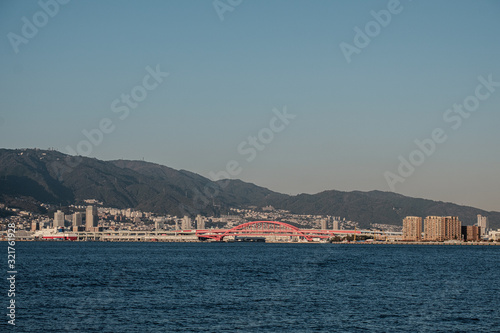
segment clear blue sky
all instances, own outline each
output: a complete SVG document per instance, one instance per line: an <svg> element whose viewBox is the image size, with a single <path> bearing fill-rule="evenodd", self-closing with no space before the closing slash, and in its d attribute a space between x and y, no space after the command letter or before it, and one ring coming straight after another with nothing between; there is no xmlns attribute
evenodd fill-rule
<svg viewBox="0 0 500 333"><path fill-rule="evenodd" d="M362 28L375 18L369 12L387 9L389 1L340 1L244 0L220 19L212 1L71 1L45 22L38 1L4 1L0 3L0 146L5 148L52 147L63 152L86 139L82 131L97 128L102 118L111 119L114 131L104 135L101 143L92 147L91 156L103 159L141 159L195 172L205 176L224 169L230 159L239 162L242 171L235 177L284 193L314 193L329 189L346 190L391 190L383 174L387 171L397 174L400 155L406 158L417 148L413 140L430 138L434 128L442 128L448 137L404 182L395 184L396 192L411 196L447 201L500 211L500 86L455 130L442 118L445 111L475 93L480 75L500 83L500 1L400 1L398 14L391 14L391 21L347 62L339 45L343 42L354 45L355 27ZM169 75L123 120L110 108L113 101L142 83L149 67L158 66ZM240 144L267 127L274 116L273 108L284 108L297 117L250 161L236 149ZM23 16L31 23L38 18L38 32L14 48L8 33L23 37Z"/></svg>

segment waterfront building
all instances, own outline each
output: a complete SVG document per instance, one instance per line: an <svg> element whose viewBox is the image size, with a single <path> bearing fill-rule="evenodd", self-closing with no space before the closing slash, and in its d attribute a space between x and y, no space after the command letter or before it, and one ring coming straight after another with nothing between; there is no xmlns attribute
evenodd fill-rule
<svg viewBox="0 0 500 333"><path fill-rule="evenodd" d="M438 242L449 240L461 240L461 223L457 216L448 216L444 217L440 216L427 216L424 221L424 240L429 241L440 241Z"/></svg>
<svg viewBox="0 0 500 333"><path fill-rule="evenodd" d="M489 224L488 217L478 214L477 217L477 226L481 228L481 236L486 236L489 231Z"/></svg>
<svg viewBox="0 0 500 333"><path fill-rule="evenodd" d="M97 208L95 206L87 206L86 211L86 231L93 231L96 226L97 228L98 222Z"/></svg>
<svg viewBox="0 0 500 333"><path fill-rule="evenodd" d="M481 228L477 226L462 226L462 234L465 242L466 241L480 241L481 237Z"/></svg>
<svg viewBox="0 0 500 333"><path fill-rule="evenodd" d="M445 221L445 239L448 240L460 240L462 239L461 234L461 221L455 216L445 216L447 217L443 217Z"/></svg>
<svg viewBox="0 0 500 333"><path fill-rule="evenodd" d="M165 227L166 219L163 217L159 217L154 219L155 225L155 230L163 230Z"/></svg>
<svg viewBox="0 0 500 333"><path fill-rule="evenodd" d="M445 237L445 229L444 220L439 216L427 216L424 221L424 240L429 241L444 241Z"/></svg>
<svg viewBox="0 0 500 333"><path fill-rule="evenodd" d="M54 220L53 227L55 228L64 227L65 216L63 212L59 210L58 211L54 213Z"/></svg>
<svg viewBox="0 0 500 333"><path fill-rule="evenodd" d="M205 222L202 216L201 215L197 215L196 220L196 229L199 230L204 230L205 228Z"/></svg>
<svg viewBox="0 0 500 333"><path fill-rule="evenodd" d="M182 224L181 226L183 230L187 230L191 229L191 220L189 216L184 216L184 218L182 220Z"/></svg>
<svg viewBox="0 0 500 333"><path fill-rule="evenodd" d="M73 215L72 225L77 227L82 225L82 213L80 212L75 212Z"/></svg>
<svg viewBox="0 0 500 333"><path fill-rule="evenodd" d="M40 224L37 222L35 221L31 223L31 231L36 231L40 230Z"/></svg>
<svg viewBox="0 0 500 333"><path fill-rule="evenodd" d="M334 219L332 223L333 223L332 228L332 230L340 230L339 227L339 220L335 219Z"/></svg>
<svg viewBox="0 0 500 333"><path fill-rule="evenodd" d="M329 220L325 219L322 219L321 222L321 230L327 230L327 221Z"/></svg>
<svg viewBox="0 0 500 333"><path fill-rule="evenodd" d="M421 217L411 216L407 216L403 221L403 241L421 241L422 239L422 219Z"/></svg>
<svg viewBox="0 0 500 333"><path fill-rule="evenodd" d="M492 230L489 232L489 236L490 240L495 241L500 241L500 229L496 230Z"/></svg>

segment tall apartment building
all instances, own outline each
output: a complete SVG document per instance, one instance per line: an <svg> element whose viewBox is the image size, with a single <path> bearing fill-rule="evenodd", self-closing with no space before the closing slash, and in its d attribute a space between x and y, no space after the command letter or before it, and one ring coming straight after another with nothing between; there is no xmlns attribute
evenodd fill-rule
<svg viewBox="0 0 500 333"><path fill-rule="evenodd" d="M443 217L445 221L445 236L446 240L460 240L462 239L461 234L461 221L455 216L445 216L447 217Z"/></svg>
<svg viewBox="0 0 500 333"><path fill-rule="evenodd" d="M421 217L411 216L407 216L403 221L403 241L421 241L422 239L422 219Z"/></svg>
<svg viewBox="0 0 500 333"><path fill-rule="evenodd" d="M58 210L58 211L54 213L54 220L53 227L55 228L64 227L65 217L64 213L62 211Z"/></svg>
<svg viewBox="0 0 500 333"><path fill-rule="evenodd" d="M322 219L321 222L321 230L325 230L327 229L327 225L328 219Z"/></svg>
<svg viewBox="0 0 500 333"><path fill-rule="evenodd" d="M75 227L81 226L83 218L82 217L82 213L80 212L75 212L73 215L72 225Z"/></svg>
<svg viewBox="0 0 500 333"><path fill-rule="evenodd" d="M182 220L182 224L181 226L182 230L186 230L191 229L191 221L190 217L186 216L184 216L184 218Z"/></svg>
<svg viewBox="0 0 500 333"><path fill-rule="evenodd" d="M477 226L462 226L462 233L464 236L464 241L468 242L469 241L480 241L481 235L481 228Z"/></svg>
<svg viewBox="0 0 500 333"><path fill-rule="evenodd" d="M424 239L427 241L445 241L445 229L444 220L439 216L427 216L424 221Z"/></svg>
<svg viewBox="0 0 500 333"><path fill-rule="evenodd" d="M339 220L335 219L333 219L332 226L332 230L341 230L338 228L340 228L339 224Z"/></svg>
<svg viewBox="0 0 500 333"><path fill-rule="evenodd" d="M488 217L478 214L477 217L477 226L480 227L481 231L481 236L485 236L488 233L489 229L489 224Z"/></svg>
<svg viewBox="0 0 500 333"><path fill-rule="evenodd" d="M40 230L40 224L38 222L34 221L33 223L32 221L31 227L31 231L35 231Z"/></svg>
<svg viewBox="0 0 500 333"><path fill-rule="evenodd" d="M201 215L197 215L196 220L196 229L199 230L204 230L205 228L205 222L202 216Z"/></svg>
<svg viewBox="0 0 500 333"><path fill-rule="evenodd" d="M448 217L434 216L427 216L424 221L424 239L427 241L436 241L457 240L461 240L461 223L457 217L447 216Z"/></svg>
<svg viewBox="0 0 500 333"><path fill-rule="evenodd" d="M97 227L98 223L97 207L93 206L87 206L86 213L86 231L91 231L95 230L93 228Z"/></svg>

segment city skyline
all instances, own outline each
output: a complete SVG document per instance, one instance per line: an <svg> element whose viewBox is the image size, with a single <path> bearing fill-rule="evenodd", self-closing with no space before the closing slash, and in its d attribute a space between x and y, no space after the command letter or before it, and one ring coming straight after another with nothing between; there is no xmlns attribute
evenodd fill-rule
<svg viewBox="0 0 500 333"><path fill-rule="evenodd" d="M54 148L64 153L89 152L88 156L105 160L126 159L148 161L207 176L226 170L229 162L237 161L239 170L235 177L285 194L316 193L326 190L353 191L392 190L385 176L389 172L401 179L394 182L394 191L404 195L460 204L499 212L500 180L497 168L500 156L495 154L500 116L495 108L500 102L499 44L498 40L500 4L496 2L445 1L440 3L399 1L312 3L295 1L245 2L225 10L209 2L50 2L53 7L41 6L38 1L2 2L0 13L1 54L0 81L0 138L3 148Z"/></svg>
<svg viewBox="0 0 500 333"><path fill-rule="evenodd" d="M355 237L350 241L356 241L355 233L360 236L362 241L403 242L399 244L410 242L417 242L421 244L433 244L441 242L452 242L456 244L464 242L496 242L500 233L500 229L493 230L481 225L484 216L477 215L478 221L472 225L464 224L458 216L426 216L425 220L419 216L407 216L402 221L402 225L395 225L372 223L365 229L359 227L359 223L339 216L321 215L305 215L295 214L285 210L275 209L270 206L255 210L234 208L230 210L231 214L216 216L197 215L180 217L167 214L157 214L129 208L123 209L104 207L71 205L49 214L26 215L27 212L17 210L20 215L8 218L7 222L17 221L18 230L23 232L23 239L46 240L104 240L103 236L111 236L108 240L123 241L159 241L160 233L163 241L223 241L223 237L246 236L254 236L243 241L255 241L256 236L265 242L262 232L271 237L270 241L278 241L275 237L285 237L278 242L295 242L299 239L289 239L290 233L307 241L319 241L321 237L332 242L345 241L349 242L348 235ZM82 214L85 214L86 224L82 225ZM139 235L132 232L149 232L149 236L144 233ZM169 231L170 235L162 234ZM211 227L206 227L207 222Z"/></svg>

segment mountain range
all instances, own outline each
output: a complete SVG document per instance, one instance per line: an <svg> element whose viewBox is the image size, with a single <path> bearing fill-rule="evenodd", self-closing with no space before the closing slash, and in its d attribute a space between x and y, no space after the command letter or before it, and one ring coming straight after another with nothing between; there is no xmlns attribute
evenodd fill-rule
<svg viewBox="0 0 500 333"><path fill-rule="evenodd" d="M488 216L492 227L496 228L500 227L500 212L489 212L475 208L437 201L409 197L390 192L375 191L365 192L358 191L346 192L332 190L314 194L301 194L293 196L275 192L263 187L237 180L227 180L213 181L198 174L148 162L123 160L104 161L94 158L70 156L54 150L24 149L0 149L0 201L9 205L35 211L44 203L61 205L82 204L84 199L96 199L108 207L123 208L132 208L144 211L182 216L199 214L214 215L227 213L229 208L262 207L270 205L278 209L284 209L293 213L302 214L339 216L359 223L361 227L367 227L372 223L401 225L404 216L453 215L459 216L463 224L470 225L475 223L477 214Z"/></svg>

